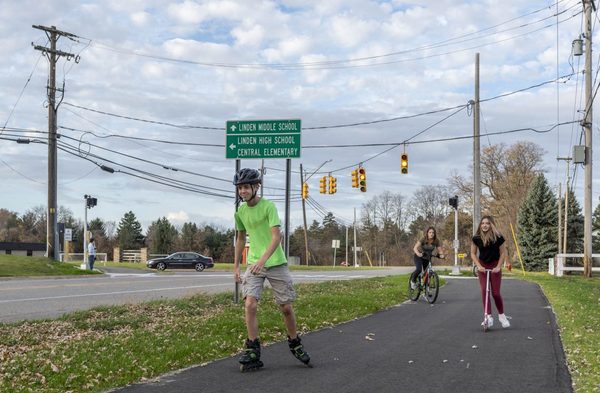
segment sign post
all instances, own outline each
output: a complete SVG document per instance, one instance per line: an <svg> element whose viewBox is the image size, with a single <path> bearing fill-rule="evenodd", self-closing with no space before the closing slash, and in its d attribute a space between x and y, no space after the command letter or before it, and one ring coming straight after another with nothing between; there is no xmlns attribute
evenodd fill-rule
<svg viewBox="0 0 600 393"><path fill-rule="evenodd" d="M333 261L333 265L335 268L336 262L336 252L339 247L340 249L340 240L332 240L332 247L334 251Z"/></svg>

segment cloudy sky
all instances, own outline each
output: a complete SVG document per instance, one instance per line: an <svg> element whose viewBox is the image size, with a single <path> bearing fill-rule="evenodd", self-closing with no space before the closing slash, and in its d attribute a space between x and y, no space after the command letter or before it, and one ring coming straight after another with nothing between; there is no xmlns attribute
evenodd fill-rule
<svg viewBox="0 0 600 393"><path fill-rule="evenodd" d="M46 142L48 126L46 89L49 70L48 59L31 45L50 46L46 33L31 25L53 26L76 37L60 37L56 48L76 57L58 59L56 83L64 92L58 111L59 150L58 155L58 203L83 218L83 194L93 194L99 203L88 215L118 222L124 213L132 209L144 227L163 215L178 226L187 221L231 227L234 205L232 179L236 160L225 159L225 123L229 120L272 119L302 119L302 156L292 160L292 228L302 224L299 165L309 174L311 202L306 213L309 221L322 219L322 210L331 211L343 221L351 221L354 209L386 190L409 196L423 185L445 185L452 172L468 176L472 153L472 139L435 140L473 135L473 120L469 100L473 99L475 55L481 53L481 134L528 128L539 130L484 136L481 145L532 141L544 147L546 175L553 186L565 178L566 166L555 157L570 155L572 145L580 143L581 129L575 124L555 125L581 119L583 57L571 56L571 42L581 34L583 17L581 0L326 0L230 0L226 1L92 0L0 0L0 86L0 171L0 206L19 213L47 202L47 147L44 143L18 144L12 140L21 137ZM277 201L282 216L284 207L285 159L266 159L265 196ZM350 170L361 163L367 170L368 193L350 187ZM339 180L336 195L318 194L319 177L330 173ZM403 150L410 154L410 174L400 175L399 157ZM575 191L582 201L583 169L575 170ZM598 121L594 121L594 161L598 162ZM600 181L593 182L593 205L598 204ZM259 167L261 160L242 160L242 167ZM115 169L115 174L101 170L101 164ZM599 61L594 57L594 74Z"/></svg>

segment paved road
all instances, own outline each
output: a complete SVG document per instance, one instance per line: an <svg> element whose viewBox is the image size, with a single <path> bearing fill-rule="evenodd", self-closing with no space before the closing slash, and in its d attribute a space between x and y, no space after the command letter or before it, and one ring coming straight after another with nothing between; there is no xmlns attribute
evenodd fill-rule
<svg viewBox="0 0 600 393"><path fill-rule="evenodd" d="M503 287L507 315L512 316L512 328L504 329L496 325L487 334L481 331L482 308L477 282L473 279L449 279L436 304L432 306L422 302L403 304L377 314L331 328L307 334L303 340L313 359L314 369L307 368L294 359L283 341L262 349L265 369L252 373L240 374L236 357L223 359L204 366L193 367L146 383L133 385L115 391L121 393L251 392L358 392L487 392L572 393L571 384L553 315L538 285L518 280L504 280Z"/></svg>
<svg viewBox="0 0 600 393"><path fill-rule="evenodd" d="M161 273L146 272L138 270L114 268L98 268L106 270L107 274L102 276L23 279L2 280L0 287L0 322L11 322L56 317L72 311L89 309L95 306L134 303L152 300L180 298L202 292L210 293L234 291L233 273L226 271L206 271L199 273L194 271L178 270ZM294 271L292 274L296 282L309 282L331 280L342 280L371 277L379 275L403 274L409 271L411 267L396 267L387 269L359 270L351 268L347 270L327 272L321 271Z"/></svg>

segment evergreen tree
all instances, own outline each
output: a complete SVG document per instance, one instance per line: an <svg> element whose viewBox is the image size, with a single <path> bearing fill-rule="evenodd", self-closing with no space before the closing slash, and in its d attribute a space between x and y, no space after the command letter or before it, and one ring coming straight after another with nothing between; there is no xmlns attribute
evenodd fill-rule
<svg viewBox="0 0 600 393"><path fill-rule="evenodd" d="M567 242L566 253L583 253L584 222L584 218L582 214L581 208L572 190L569 190L568 199L568 204L567 208L568 212L567 225ZM564 205L564 199L563 201L563 207Z"/></svg>
<svg viewBox="0 0 600 393"><path fill-rule="evenodd" d="M556 206L557 202L555 197L549 187L544 174L539 174L534 180L524 201L517 215L518 231L518 239L525 267L529 270L539 271L547 269L548 263L548 259L554 256L557 251L557 226L558 218Z"/></svg>
<svg viewBox="0 0 600 393"><path fill-rule="evenodd" d="M599 203L596 207L593 214L592 219L592 231L593 235L592 244L593 253L600 253L600 197L599 199Z"/></svg>
<svg viewBox="0 0 600 393"><path fill-rule="evenodd" d="M180 238L181 249L189 251L199 251L198 236L199 231L197 226L195 223L187 222L183 224L181 229Z"/></svg>
<svg viewBox="0 0 600 393"><path fill-rule="evenodd" d="M147 234L147 242L150 249L150 253L157 254L168 254L174 251L174 247L178 234L176 229L165 216L150 224Z"/></svg>
<svg viewBox="0 0 600 393"><path fill-rule="evenodd" d="M144 238L142 232L142 228L135 215L131 210L130 212L125 213L121 220L117 229L117 233L118 243L121 249L121 250L130 249L139 249L143 244Z"/></svg>

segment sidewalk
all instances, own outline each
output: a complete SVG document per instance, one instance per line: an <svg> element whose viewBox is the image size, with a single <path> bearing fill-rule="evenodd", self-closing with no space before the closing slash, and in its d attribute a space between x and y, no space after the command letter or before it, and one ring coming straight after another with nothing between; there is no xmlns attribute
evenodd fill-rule
<svg viewBox="0 0 600 393"><path fill-rule="evenodd" d="M538 285L519 280L504 280L502 290L507 315L512 317L512 328L502 329L496 318L494 327L487 334L481 330L482 307L477 280L448 279L435 305L431 306L421 300L415 303L406 303L361 319L305 335L303 341L307 350L311 355L314 368L307 368L290 354L286 343L282 342L263 348L262 357L266 367L256 372L240 374L237 357L219 360L204 366L198 366L160 377L150 382L133 385L113 391L125 393L244 392L361 392L528 392L563 393L572 392L571 383L553 315Z"/></svg>

